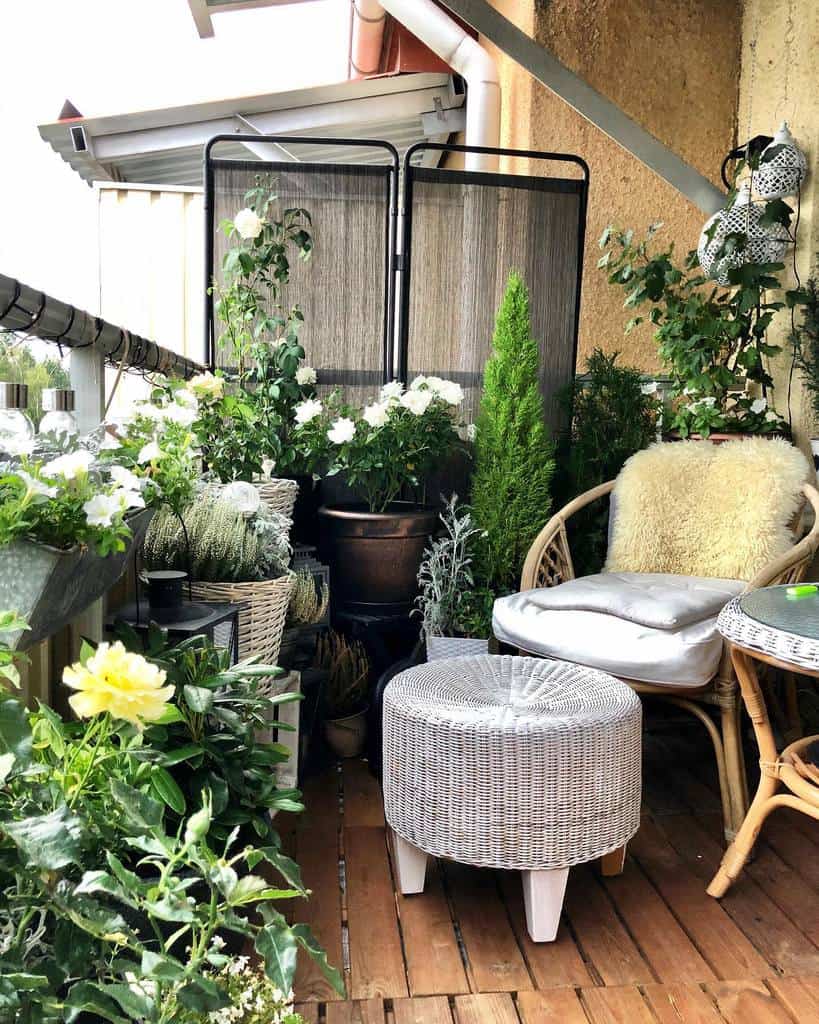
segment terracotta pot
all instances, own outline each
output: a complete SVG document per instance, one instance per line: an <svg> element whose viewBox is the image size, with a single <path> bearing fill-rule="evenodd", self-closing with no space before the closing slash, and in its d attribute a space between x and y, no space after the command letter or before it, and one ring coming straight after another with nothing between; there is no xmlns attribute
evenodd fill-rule
<svg viewBox="0 0 819 1024"><path fill-rule="evenodd" d="M325 738L332 751L340 758L351 758L360 756L365 747L367 731L367 719L368 707L363 707L359 712L337 719L326 719L324 723Z"/></svg>
<svg viewBox="0 0 819 1024"><path fill-rule="evenodd" d="M319 511L322 552L331 569L330 590L334 613L397 614L411 607L417 595L417 574L424 549L438 522L438 512L398 501L385 512L371 513L362 506L323 507Z"/></svg>

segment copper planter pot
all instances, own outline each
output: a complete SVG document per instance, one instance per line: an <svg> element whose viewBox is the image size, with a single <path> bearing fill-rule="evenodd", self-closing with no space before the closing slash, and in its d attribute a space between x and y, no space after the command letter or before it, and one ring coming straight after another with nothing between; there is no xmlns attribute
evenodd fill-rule
<svg viewBox="0 0 819 1024"><path fill-rule="evenodd" d="M329 563L331 571L331 599L335 613L357 613L388 614L409 611L418 593L417 574L424 549L438 522L438 512L407 503L395 502L387 512L371 513L361 506L322 507L319 511L320 544L323 555Z"/></svg>

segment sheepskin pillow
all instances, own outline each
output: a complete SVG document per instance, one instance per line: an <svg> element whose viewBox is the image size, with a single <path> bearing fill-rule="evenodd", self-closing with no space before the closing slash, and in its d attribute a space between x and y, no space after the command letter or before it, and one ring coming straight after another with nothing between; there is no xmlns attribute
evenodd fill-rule
<svg viewBox="0 0 819 1024"><path fill-rule="evenodd" d="M772 559L784 553L793 543L792 525L802 503L801 485L809 479L809 465L801 452L784 439L753 438L717 444L704 441L661 442L631 456L618 476L613 495L614 520L610 535L606 571L620 572L659 573L749 580Z"/></svg>

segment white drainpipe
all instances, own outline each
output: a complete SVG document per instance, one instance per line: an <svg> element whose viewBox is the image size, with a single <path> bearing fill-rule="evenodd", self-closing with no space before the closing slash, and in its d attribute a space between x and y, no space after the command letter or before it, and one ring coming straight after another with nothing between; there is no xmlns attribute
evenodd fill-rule
<svg viewBox="0 0 819 1024"><path fill-rule="evenodd" d="M500 83L494 60L481 45L431 0L354 0L359 17L354 16L352 54L372 54L372 43L367 43L367 36L383 35L383 21L377 21L377 8L383 8L466 80L468 88L466 119L466 145L498 148L500 139ZM498 164L497 157L478 154L467 154L465 165L468 170L495 171Z"/></svg>
<svg viewBox="0 0 819 1024"><path fill-rule="evenodd" d="M377 73L382 49L386 12L379 0L353 0L353 19L350 52L350 64L349 75L351 79Z"/></svg>

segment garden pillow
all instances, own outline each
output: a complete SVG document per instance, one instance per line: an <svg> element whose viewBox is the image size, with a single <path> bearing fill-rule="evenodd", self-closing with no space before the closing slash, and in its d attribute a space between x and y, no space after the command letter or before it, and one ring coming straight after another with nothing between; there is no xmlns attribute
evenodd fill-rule
<svg viewBox="0 0 819 1024"><path fill-rule="evenodd" d="M792 526L802 504L801 486L809 479L809 465L800 451L784 439L760 437L715 444L703 440L656 444L630 457L617 479L612 498L615 511L605 571L653 573L749 580L770 561L787 551L793 542Z"/></svg>

